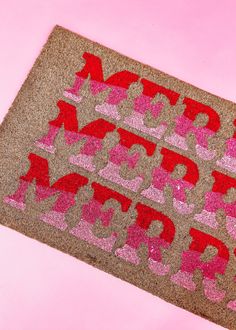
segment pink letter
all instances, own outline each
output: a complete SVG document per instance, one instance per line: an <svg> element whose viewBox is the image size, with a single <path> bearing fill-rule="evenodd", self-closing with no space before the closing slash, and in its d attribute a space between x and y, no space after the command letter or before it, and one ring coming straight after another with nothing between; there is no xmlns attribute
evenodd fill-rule
<svg viewBox="0 0 236 330"><path fill-rule="evenodd" d="M224 198L230 188L236 188L236 179L230 177L222 173L217 171L213 171L212 176L214 177L215 181L212 188L212 191L207 192L205 196L205 205L203 211L199 214L194 215L194 219L207 225L213 228L217 228L218 224L216 220L216 211L219 209L223 209L225 213L226 217L226 227L228 232L232 238L236 239L236 201L229 203L224 202Z"/></svg>
<svg viewBox="0 0 236 330"><path fill-rule="evenodd" d="M154 153L156 146L154 143L147 140L132 133L121 128L118 128L117 131L120 136L120 140L118 144L109 151L109 160L107 166L99 171L99 175L128 189L137 192L143 180L144 174L140 174L133 179L130 180L122 178L120 175L120 169L122 162L126 162L128 165L128 167L133 169L135 168L140 157L140 153L136 152L129 156L129 150L133 145L137 144L143 146L146 150L147 155L150 156Z"/></svg>
<svg viewBox="0 0 236 330"><path fill-rule="evenodd" d="M192 241L189 247L189 250L183 252L182 255L181 269L175 274L171 278L172 281L178 285L183 287L191 291L195 291L196 285L193 280L193 275L196 269L200 269L203 275L203 284L205 296L210 300L216 302L220 302L224 298L225 294L224 290L217 289L217 283L216 274L224 274L228 263L229 257L229 253L228 249L223 242L217 239L212 236L193 228L190 229L190 234L192 237ZM208 245L216 248L219 252L209 261L205 262L201 261L201 257Z"/></svg>
<svg viewBox="0 0 236 330"><path fill-rule="evenodd" d="M93 231L93 227L97 220L100 219L103 227L109 227L111 223L113 217L115 213L115 209L111 207L105 211L102 210L105 202L111 199L115 200L120 203L123 212L127 212L130 206L132 201L126 197L110 189L95 182L93 182L92 185L94 192L92 199L86 204L82 206L82 215L80 220L77 226L71 229L70 233L79 238L99 247L100 248L106 251L111 252L113 246L115 242L117 237L117 233L113 232L110 237L104 238L99 238L94 235Z"/></svg>
<svg viewBox="0 0 236 330"><path fill-rule="evenodd" d="M28 187L33 183L34 179L36 183L36 188L35 199L37 203L56 194L59 194L57 199L50 211L40 216L40 219L64 231L67 227L65 220L66 213L75 203L75 196L81 187L87 184L88 179L76 173L71 173L60 178L56 182L50 186L50 181L48 164L47 160L35 154L31 153L28 157L30 161L30 167L26 175L20 177L20 182L16 192L12 195L4 197L4 202L12 206L21 210L25 210L25 200Z"/></svg>

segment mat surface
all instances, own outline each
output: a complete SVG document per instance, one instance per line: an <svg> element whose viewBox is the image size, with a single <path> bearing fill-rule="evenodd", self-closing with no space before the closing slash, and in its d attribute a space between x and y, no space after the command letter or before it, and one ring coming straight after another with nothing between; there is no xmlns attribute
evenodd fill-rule
<svg viewBox="0 0 236 330"><path fill-rule="evenodd" d="M231 329L236 329L236 204L235 200L236 176L236 104L229 102L75 34L57 26L53 31L3 122L0 129L0 222L5 225L89 263L177 305Z"/></svg>

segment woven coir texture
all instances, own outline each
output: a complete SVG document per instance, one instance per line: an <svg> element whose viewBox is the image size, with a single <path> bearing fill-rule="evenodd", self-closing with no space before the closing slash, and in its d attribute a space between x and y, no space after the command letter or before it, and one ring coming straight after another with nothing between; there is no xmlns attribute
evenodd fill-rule
<svg viewBox="0 0 236 330"><path fill-rule="evenodd" d="M91 264L177 305L231 329L236 329L236 204L235 200L236 176L236 105L93 42L57 26L53 31L3 122L0 131L0 222L5 225Z"/></svg>

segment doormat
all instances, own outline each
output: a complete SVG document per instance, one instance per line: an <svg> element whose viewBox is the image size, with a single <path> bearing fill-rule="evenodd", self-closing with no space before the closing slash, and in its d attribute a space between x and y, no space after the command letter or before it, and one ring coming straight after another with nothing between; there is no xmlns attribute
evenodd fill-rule
<svg viewBox="0 0 236 330"><path fill-rule="evenodd" d="M213 95L60 27L56 26L13 103L0 128L0 223L69 254L135 285L174 304L228 328L236 330L236 104Z"/></svg>

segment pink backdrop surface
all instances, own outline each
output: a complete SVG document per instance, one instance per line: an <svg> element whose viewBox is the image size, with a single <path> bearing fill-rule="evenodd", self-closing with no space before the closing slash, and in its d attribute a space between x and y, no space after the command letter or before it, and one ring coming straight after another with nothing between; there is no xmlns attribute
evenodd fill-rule
<svg viewBox="0 0 236 330"><path fill-rule="evenodd" d="M138 60L151 65L179 78L215 94L236 102L236 45L235 40L236 24L235 15L236 1L196 0L121 0L117 1L109 0L43 0L39 1L29 0L1 0L0 13L0 120L5 115L52 28L56 24L61 25ZM124 330L195 329L216 330L222 328L210 322L163 301L158 298L127 283L94 268L69 256L7 228L0 226L0 262L1 266L0 285L0 330Z"/></svg>

